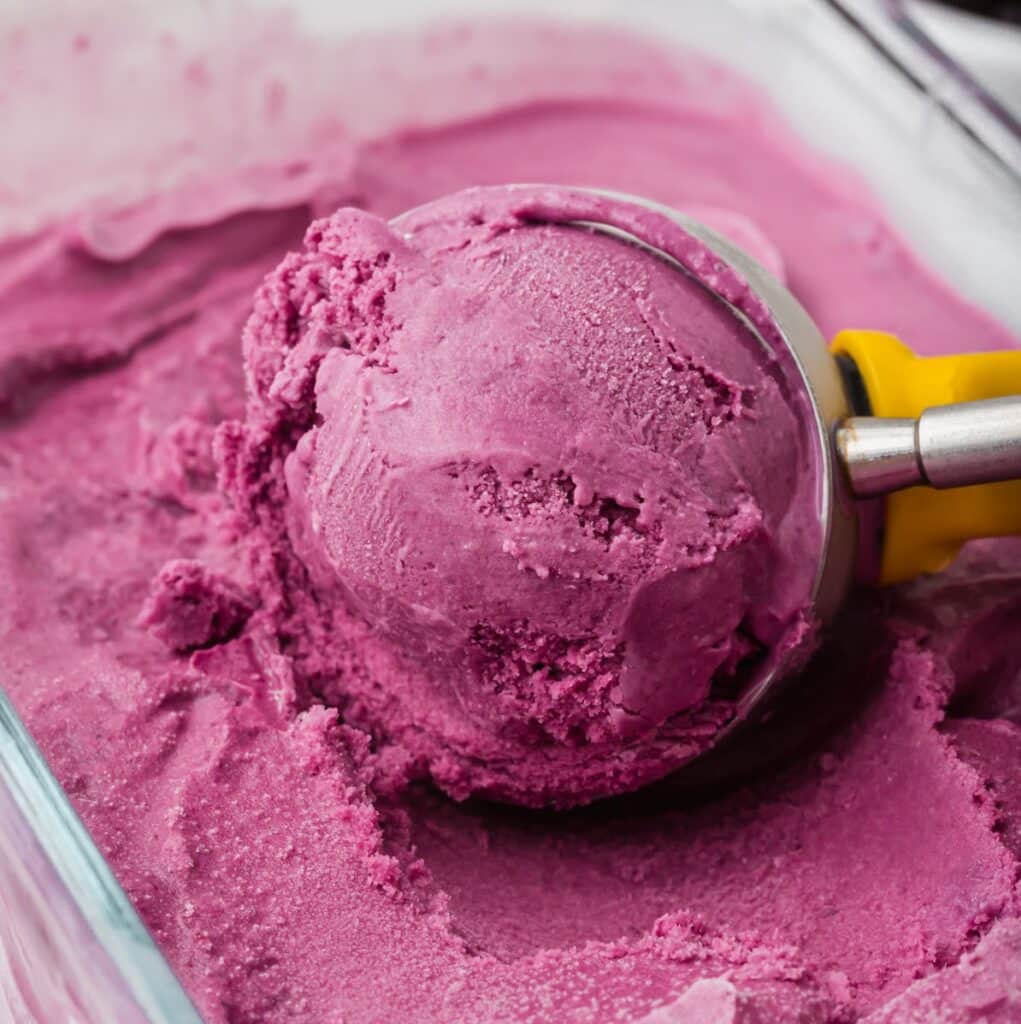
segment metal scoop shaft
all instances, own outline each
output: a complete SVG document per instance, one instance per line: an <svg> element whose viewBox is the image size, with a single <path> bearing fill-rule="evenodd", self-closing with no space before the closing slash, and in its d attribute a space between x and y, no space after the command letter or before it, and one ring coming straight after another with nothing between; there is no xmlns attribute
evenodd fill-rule
<svg viewBox="0 0 1021 1024"><path fill-rule="evenodd" d="M932 407L916 418L849 417L836 432L837 450L847 472L852 492L857 497L872 497L919 484L940 489L998 482L1021 477L1021 396L964 402Z"/></svg>

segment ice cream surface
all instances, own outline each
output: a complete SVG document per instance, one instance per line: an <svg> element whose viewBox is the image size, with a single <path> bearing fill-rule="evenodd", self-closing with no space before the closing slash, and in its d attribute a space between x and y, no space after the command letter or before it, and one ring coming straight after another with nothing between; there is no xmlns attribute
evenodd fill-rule
<svg viewBox="0 0 1021 1024"><path fill-rule="evenodd" d="M484 795L523 803L564 805L635 789L702 750L728 718L742 683L777 650L806 645L812 635L810 597L821 545L810 418L799 382L727 304L663 255L580 224L622 213L693 241L657 213L614 199L558 188L490 187L450 195L387 224L372 214L345 208L308 229L303 252L289 255L263 286L244 335L250 410L229 473L240 506L281 523L290 547L309 574L324 621L309 652L294 652L311 688L331 704L353 703L347 718L397 744L454 796ZM266 475L285 479L285 491L265 486Z"/></svg>
<svg viewBox="0 0 1021 1024"><path fill-rule="evenodd" d="M655 262L610 239L534 223L485 240L486 216L463 250L441 252L457 217L395 232L391 218L466 187L533 181L609 188L716 215L773 258L826 333L860 322L899 333L925 352L1013 344L1010 334L928 271L886 222L878 200L795 138L763 99L733 74L689 53L668 53L615 32L517 25L336 45L253 15L192 37L175 25L151 36L129 18L49 22L2 37L0 63L39 103L6 104L0 257L0 670L4 684L113 868L207 1021L624 1022L1013 1022L1021 1011L1019 720L1021 553L1015 540L974 546L947 575L862 602L821 653L806 693L822 704L854 699L850 713L786 766L736 789L696 800L668 790L559 814L454 800L428 784L431 773L452 792L473 775L438 753L481 742L445 703L454 692L490 715L478 674L412 676L426 646L440 665L460 650L427 614L423 631L409 630L412 604L448 610L397 535L433 535L459 501L458 530L492 558L492 590L531 615L535 593L563 602L553 572L606 543L629 588L641 589L652 515L641 508L670 477L668 451L709 428L670 388L638 387L625 403L585 403L582 423L526 417L507 389L540 387L542 373L503 374L504 361L549 358L518 340L567 339L552 380L574 382L562 402L607 394L610 366L664 374L662 344L675 341L689 382L703 356L679 306L702 301ZM787 417L744 348L726 345L735 365L710 364L752 407L719 426L720 477L676 473L685 488L728 512L744 487L764 524L731 550L743 573L784 553L785 496L747 464L749 415ZM563 271L564 304L523 303L530 287L558 287L548 255L588 262L595 245L613 322L580 327L602 357L596 367L567 326L594 278ZM767 587L754 602L724 593L705 627L735 651L738 635L769 641L757 613L775 602ZM440 322L473 379L495 378L473 397L442 376L454 363L434 357ZM456 570L465 556L441 537L437 562L463 602L495 614ZM707 660L700 679L654 697L673 702L649 716L682 715L720 671ZM422 370L433 372L460 414L433 432ZM585 729L616 720L567 701L542 707L549 730L575 715ZM273 323L273 302L317 292L336 300ZM656 296L642 330L614 268ZM489 440L475 403L480 392L499 405L508 436ZM385 449L426 485L404 493L396 467L353 460ZM415 516L385 518L394 538L368 523L397 494ZM659 394L683 415L631 424ZM635 459L622 465L598 441L635 436ZM147 40L145 78L117 88L138 61L138 34ZM473 295L485 331L459 333ZM559 691L545 685L512 690L527 704ZM595 607L568 605L584 636ZM330 246L369 265L329 266ZM513 256L488 279L483 252ZM663 532L679 541L684 530L663 512ZM506 509L491 532L481 527L489 508ZM330 315L350 318L339 345ZM730 329L710 309L705 332Z"/></svg>

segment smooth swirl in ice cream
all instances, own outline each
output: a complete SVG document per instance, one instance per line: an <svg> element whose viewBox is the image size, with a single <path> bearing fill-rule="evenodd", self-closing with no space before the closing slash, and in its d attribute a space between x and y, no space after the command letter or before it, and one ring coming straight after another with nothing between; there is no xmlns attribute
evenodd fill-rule
<svg viewBox="0 0 1021 1024"><path fill-rule="evenodd" d="M573 222L602 206L641 218L636 207L566 189L496 188L461 192L391 222L348 208L311 226L302 252L290 254L265 283L244 336L250 391L248 420L236 489L308 571L288 574L290 590L309 588L325 622L303 659L312 689L406 750L456 797L477 793L517 802L569 804L636 787L665 773L706 745L733 713L733 700L750 673L779 646L808 642L809 592L818 548L811 447L797 393L763 343L714 294L659 254ZM283 461L286 487L265 484L267 467Z"/></svg>

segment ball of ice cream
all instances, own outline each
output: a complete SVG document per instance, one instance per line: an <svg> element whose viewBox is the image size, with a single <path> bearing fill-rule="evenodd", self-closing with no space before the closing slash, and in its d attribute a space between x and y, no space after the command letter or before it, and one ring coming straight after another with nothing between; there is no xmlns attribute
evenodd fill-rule
<svg viewBox="0 0 1021 1024"><path fill-rule="evenodd" d="M526 803L571 804L635 787L663 774L705 746L733 713L734 699L755 666L804 627L805 577L814 571L814 514L804 500L809 461L800 418L760 340L716 296L659 254L590 226L543 221L515 209L515 191L489 188L448 197L392 223L350 208L310 226L303 251L288 257L263 288L246 332L250 444L266 465L279 461L286 486L258 492L280 516L281 538L308 572L308 590L330 621L316 641L316 693L345 705L345 715L424 765L440 785L459 798L473 793Z"/></svg>

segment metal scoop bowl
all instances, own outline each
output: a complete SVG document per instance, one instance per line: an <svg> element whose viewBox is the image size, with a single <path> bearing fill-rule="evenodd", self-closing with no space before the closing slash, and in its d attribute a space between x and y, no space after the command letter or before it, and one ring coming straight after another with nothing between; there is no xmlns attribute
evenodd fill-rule
<svg viewBox="0 0 1021 1024"><path fill-rule="evenodd" d="M520 185L476 191L502 206L507 224L560 223L608 233L657 254L706 287L752 330L801 399L818 465L815 498L820 527L816 571L804 604L822 628L832 623L856 583L894 583L943 568L968 538L1021 533L1021 350L921 358L891 335L873 331L843 331L828 346L817 325L789 290L749 255L714 230L670 207L622 193L541 185ZM700 759L741 728L768 715L778 693L804 665L804 650L778 651L753 668L736 700L735 716L693 760Z"/></svg>

